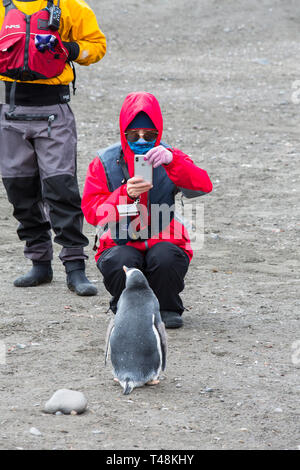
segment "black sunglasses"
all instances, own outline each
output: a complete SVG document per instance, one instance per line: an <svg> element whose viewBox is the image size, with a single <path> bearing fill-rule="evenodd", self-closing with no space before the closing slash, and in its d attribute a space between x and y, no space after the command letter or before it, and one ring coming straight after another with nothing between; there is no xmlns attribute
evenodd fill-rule
<svg viewBox="0 0 300 470"><path fill-rule="evenodd" d="M137 142L141 136L142 135L145 141L150 142L156 140L156 139L158 135L158 131L154 130L139 130L133 129L125 132L125 135L127 139L127 141L133 143L133 142Z"/></svg>

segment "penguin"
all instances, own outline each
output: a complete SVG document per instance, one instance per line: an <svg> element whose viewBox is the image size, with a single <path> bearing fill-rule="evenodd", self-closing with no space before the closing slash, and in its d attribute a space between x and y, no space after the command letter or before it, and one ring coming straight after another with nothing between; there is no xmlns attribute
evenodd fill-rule
<svg viewBox="0 0 300 470"><path fill-rule="evenodd" d="M120 383L123 389L123 394L128 396L135 387L141 387L146 384L151 385L158 385L160 372L166 368L167 342L165 327L161 319L158 299L150 287L146 278L139 269L123 266L126 276L126 284L118 302L115 318L111 320L107 330L105 354L105 365L110 351L114 380Z"/></svg>

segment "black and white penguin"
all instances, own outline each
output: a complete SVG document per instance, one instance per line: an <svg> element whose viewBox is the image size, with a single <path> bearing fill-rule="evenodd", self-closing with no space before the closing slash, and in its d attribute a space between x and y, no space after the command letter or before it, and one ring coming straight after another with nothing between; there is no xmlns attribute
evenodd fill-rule
<svg viewBox="0 0 300 470"><path fill-rule="evenodd" d="M123 266L126 276L126 285L118 302L115 318L110 322L107 333L105 364L110 350L111 361L115 380L119 382L123 389L125 395L129 394L135 387L140 387L145 384L154 385L158 384L161 370L165 370L166 365L167 343L165 328L160 315L159 303L147 280L142 272L135 268L129 268Z"/></svg>

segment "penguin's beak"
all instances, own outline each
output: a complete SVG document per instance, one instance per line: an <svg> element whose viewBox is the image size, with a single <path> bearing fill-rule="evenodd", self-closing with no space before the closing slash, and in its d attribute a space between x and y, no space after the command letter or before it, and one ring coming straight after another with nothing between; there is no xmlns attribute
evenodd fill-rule
<svg viewBox="0 0 300 470"><path fill-rule="evenodd" d="M123 264L123 269L125 273L126 274L128 270L128 267L124 265Z"/></svg>

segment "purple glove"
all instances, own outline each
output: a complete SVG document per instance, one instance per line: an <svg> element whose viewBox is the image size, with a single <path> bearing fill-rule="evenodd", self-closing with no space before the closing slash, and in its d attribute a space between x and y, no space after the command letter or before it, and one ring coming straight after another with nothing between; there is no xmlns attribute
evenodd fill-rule
<svg viewBox="0 0 300 470"><path fill-rule="evenodd" d="M35 39L35 45L39 52L45 52L47 49L53 52L55 52L55 47L57 43L57 39L54 35L48 34L40 34L42 35L36 34Z"/></svg>
<svg viewBox="0 0 300 470"><path fill-rule="evenodd" d="M144 160L153 165L153 168L159 167L161 165L166 165L172 162L173 158L173 156L171 152L161 145L155 147L146 153Z"/></svg>

